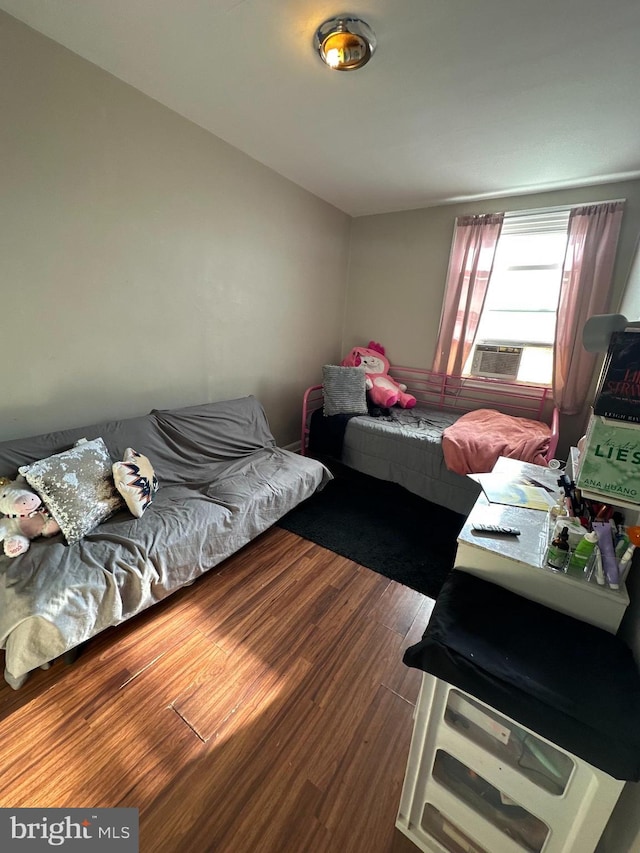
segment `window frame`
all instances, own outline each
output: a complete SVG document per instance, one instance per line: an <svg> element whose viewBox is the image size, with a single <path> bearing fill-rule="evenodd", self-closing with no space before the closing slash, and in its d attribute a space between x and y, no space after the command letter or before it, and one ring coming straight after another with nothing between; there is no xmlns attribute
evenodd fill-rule
<svg viewBox="0 0 640 853"><path fill-rule="evenodd" d="M483 374L471 373L476 347L480 345L507 347L523 347L523 352L516 381L511 378L504 380L521 384L550 386L552 381L553 350L563 267L568 237L570 206L506 212L502 229L496 249L496 260L499 265L497 269L495 260L489 280L488 288L475 339L463 371L464 376L470 378ZM557 289L558 299L554 310L545 307L539 311L513 308L488 308L492 315L501 313L541 315L554 313L552 341L540 340L540 336L529 339L521 339L512 335L505 337L495 333L488 334L490 328L485 320L485 328L483 332L483 315L491 301L491 283L496 273L504 280L512 272L557 270ZM563 234L562 247L557 249L557 260L552 263L526 264L501 264L500 243L506 237L534 237L539 234L550 235ZM545 378L541 378L541 373L530 372L539 368L531 367L532 362L539 357L539 350L544 350L548 366L544 368ZM523 370L522 361L526 364Z"/></svg>

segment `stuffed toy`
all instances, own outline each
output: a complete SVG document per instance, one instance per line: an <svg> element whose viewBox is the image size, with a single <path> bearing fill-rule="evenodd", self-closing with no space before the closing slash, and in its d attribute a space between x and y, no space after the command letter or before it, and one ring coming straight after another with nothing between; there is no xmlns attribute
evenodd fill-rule
<svg viewBox="0 0 640 853"><path fill-rule="evenodd" d="M416 405L416 397L406 393L406 385L397 382L388 375L390 364L385 355L385 349L378 343L371 341L367 347L355 347L341 363L342 366L353 367L363 366L366 374L366 385L371 402L377 406L386 407L397 405L403 408L411 408Z"/></svg>
<svg viewBox="0 0 640 853"><path fill-rule="evenodd" d="M29 486L21 475L13 482L4 477L0 477L0 513L4 514L5 518L0 519L0 541L4 540L4 553L10 557L15 557L27 551L30 546L30 540L40 536L49 537L58 533L60 529L57 523L49 514L42 503L40 498Z"/></svg>

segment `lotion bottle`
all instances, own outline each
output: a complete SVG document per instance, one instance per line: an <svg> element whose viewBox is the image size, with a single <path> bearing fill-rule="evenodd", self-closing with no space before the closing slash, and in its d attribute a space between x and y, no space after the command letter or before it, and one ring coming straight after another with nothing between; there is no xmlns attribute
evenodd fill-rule
<svg viewBox="0 0 640 853"><path fill-rule="evenodd" d="M578 577L584 576L586 566L591 556L598 541L598 534L595 532L587 532L583 537L576 547L568 562L566 570L567 574Z"/></svg>

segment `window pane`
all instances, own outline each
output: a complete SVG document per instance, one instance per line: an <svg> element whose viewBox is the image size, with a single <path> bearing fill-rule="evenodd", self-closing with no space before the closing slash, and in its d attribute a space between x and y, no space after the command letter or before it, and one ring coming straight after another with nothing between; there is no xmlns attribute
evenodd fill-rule
<svg viewBox="0 0 640 853"><path fill-rule="evenodd" d="M485 302L476 337L476 341L510 344L553 344L563 262L567 238L566 233L538 233L503 234L499 239L493 271L490 279Z"/></svg>
<svg viewBox="0 0 640 853"><path fill-rule="evenodd" d="M566 249L569 209L543 211L505 217L504 229L499 239L495 259L477 332L475 342L524 347L517 381L539 384L550 384L552 376L554 338L563 264ZM464 370L470 371L474 352L473 348Z"/></svg>
<svg viewBox="0 0 640 853"><path fill-rule="evenodd" d="M553 351L551 347L547 348L535 347L526 347L523 351L518 374L518 381L527 382L534 384L551 384L553 363Z"/></svg>
<svg viewBox="0 0 640 853"><path fill-rule="evenodd" d="M485 302L485 310L505 309L526 310L548 310L553 312L557 310L561 278L561 268L543 270L536 269L530 270L495 270L491 278Z"/></svg>
<svg viewBox="0 0 640 853"><path fill-rule="evenodd" d="M550 234L540 233L505 236L500 236L496 253L494 268L497 269L509 266L544 265L561 263L564 256L568 235L561 233Z"/></svg>
<svg viewBox="0 0 640 853"><path fill-rule="evenodd" d="M552 344L554 339L556 316L555 312L530 312L502 311L494 312L484 310L476 340L499 343L533 343Z"/></svg>

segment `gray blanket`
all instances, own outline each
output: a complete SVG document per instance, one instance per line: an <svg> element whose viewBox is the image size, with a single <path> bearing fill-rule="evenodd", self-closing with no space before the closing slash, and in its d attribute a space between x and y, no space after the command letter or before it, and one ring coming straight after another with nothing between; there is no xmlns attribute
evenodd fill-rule
<svg viewBox="0 0 640 853"><path fill-rule="evenodd" d="M14 559L0 557L0 644L6 651L6 680L18 687L26 673L73 648L109 626L116 625L167 596L216 565L257 536L332 477L321 463L277 448L261 405L252 397L170 411L154 411L150 415L0 444L0 475L14 477L18 466L69 448L79 438L103 437L114 461L122 458L125 448L131 446L151 459L160 485L153 502L139 520L124 510L107 520L75 545L66 545L61 537L34 540L28 552Z"/></svg>
<svg viewBox="0 0 640 853"><path fill-rule="evenodd" d="M351 419L346 427L342 457L343 464L369 475L397 483L425 499L465 515L469 513L480 492L479 486L471 479L449 471L446 466L442 449L442 432L458 419L459 414L418 405L414 408L406 410L393 408L386 417L357 416Z"/></svg>

